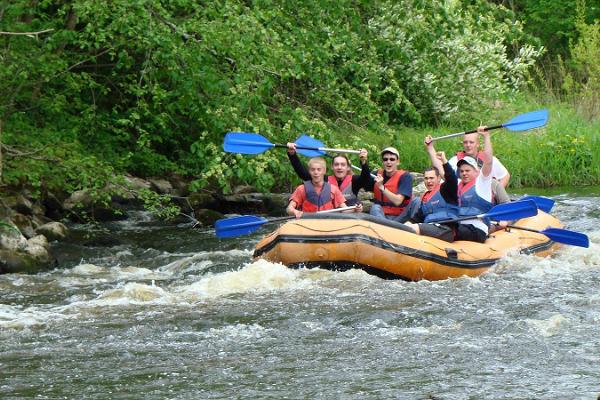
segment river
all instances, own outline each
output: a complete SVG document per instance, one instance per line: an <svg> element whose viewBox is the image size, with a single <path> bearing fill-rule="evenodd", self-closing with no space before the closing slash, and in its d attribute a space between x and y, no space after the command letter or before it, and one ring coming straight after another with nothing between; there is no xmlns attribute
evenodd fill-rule
<svg viewBox="0 0 600 400"><path fill-rule="evenodd" d="M360 271L291 270L265 261L251 262L252 248L268 228L243 238L217 240L212 232L152 222L144 212L133 215L128 221L95 226L73 225L70 240L52 245L61 267L48 272L31 275L11 274L0 276L0 399L399 399L596 399L600 391L600 228L600 191L551 193L556 202L553 212L569 229L590 235L591 248L565 247L551 258L517 255L504 259L490 272L477 278L413 282L383 280Z"/></svg>

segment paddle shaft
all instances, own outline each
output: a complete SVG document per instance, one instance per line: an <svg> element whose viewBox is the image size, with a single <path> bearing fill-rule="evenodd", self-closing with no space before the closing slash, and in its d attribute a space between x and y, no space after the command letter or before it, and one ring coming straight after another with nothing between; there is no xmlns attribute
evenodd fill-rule
<svg viewBox="0 0 600 400"><path fill-rule="evenodd" d="M479 219L484 218L488 215L484 214L480 214L478 215L466 216L457 218L439 221L431 222L437 224L441 224L457 222L474 219Z"/></svg>
<svg viewBox="0 0 600 400"><path fill-rule="evenodd" d="M334 213L354 209L357 207L355 206L347 206L345 207L338 208L327 210L319 211L312 213L306 213L306 215ZM287 220L294 219L297 217L293 216L284 216L286 217L281 217L273 218L268 220L263 224L269 224L275 222L277 222Z"/></svg>
<svg viewBox="0 0 600 400"><path fill-rule="evenodd" d="M360 150L342 149L331 148L323 147L314 147L300 146L296 146L296 149L315 150L325 152L345 153L352 154L360 154ZM287 149L287 145L277 144L273 145L276 147L286 147Z"/></svg>
<svg viewBox="0 0 600 400"><path fill-rule="evenodd" d="M449 134L444 136L436 137L432 138L432 141L455 137L467 134L476 133L477 129L472 130L458 133ZM505 127L502 125L499 125L495 126L487 127L487 131L492 130L499 129Z"/></svg>

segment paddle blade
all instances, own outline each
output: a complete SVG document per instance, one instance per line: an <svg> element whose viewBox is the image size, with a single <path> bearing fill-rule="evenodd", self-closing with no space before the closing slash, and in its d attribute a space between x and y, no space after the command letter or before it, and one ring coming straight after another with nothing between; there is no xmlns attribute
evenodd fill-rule
<svg viewBox="0 0 600 400"><path fill-rule="evenodd" d="M225 137L223 147L226 152L244 154L259 154L275 146L266 138L256 133L234 132L228 132Z"/></svg>
<svg viewBox="0 0 600 400"><path fill-rule="evenodd" d="M531 129L538 128L543 126L547 123L548 117L548 110L544 109L542 110L534 111L517 116L502 125L503 127L508 129L512 131L523 131Z"/></svg>
<svg viewBox="0 0 600 400"><path fill-rule="evenodd" d="M297 139L295 143L298 147L297 152L302 155L308 157L318 157L323 156L326 154L324 151L316 150L319 148L325 147L323 143L318 140L306 135L302 135Z"/></svg>
<svg viewBox="0 0 600 400"><path fill-rule="evenodd" d="M497 205L492 208L489 212L484 215L488 219L496 221L501 221L516 220L537 215L538 208L533 200L526 200L524 201L510 202Z"/></svg>
<svg viewBox="0 0 600 400"><path fill-rule="evenodd" d="M554 203L556 202L552 199L546 197L536 196L524 196L523 198L519 199L519 201L530 200L534 201L538 209L539 209L547 213L549 213L553 207Z"/></svg>
<svg viewBox="0 0 600 400"><path fill-rule="evenodd" d="M261 217L249 215L243 215L243 216L221 219L215 222L216 236L219 238L233 237L252 233L260 228L265 223L270 222L266 219Z"/></svg>
<svg viewBox="0 0 600 400"><path fill-rule="evenodd" d="M588 236L584 234L563 229L555 228L549 228L539 232L546 236L550 239L556 242L582 247L589 248L589 240Z"/></svg>

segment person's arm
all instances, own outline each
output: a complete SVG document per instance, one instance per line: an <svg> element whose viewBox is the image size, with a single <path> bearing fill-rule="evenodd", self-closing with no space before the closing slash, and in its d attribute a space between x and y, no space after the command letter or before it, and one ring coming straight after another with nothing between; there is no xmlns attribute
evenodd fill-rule
<svg viewBox="0 0 600 400"><path fill-rule="evenodd" d="M457 175L457 166L458 158L456 155L452 157L448 160L448 162Z"/></svg>
<svg viewBox="0 0 600 400"><path fill-rule="evenodd" d="M361 172L361 177L364 177L365 179L363 182L363 188L367 191L373 192L376 183L375 181L374 174L376 174L376 171L373 171L373 175L369 169L368 163L364 163L366 164L362 165Z"/></svg>
<svg viewBox="0 0 600 400"><path fill-rule="evenodd" d="M361 172L359 176L354 175L352 179L352 191L356 196L361 188L365 188L365 191L371 182L371 191L372 187L373 179L370 173L367 158L367 152L365 149L361 149L360 158L361 168Z"/></svg>
<svg viewBox="0 0 600 400"><path fill-rule="evenodd" d="M492 190L494 198L494 202L497 204L501 204L510 202L510 198L501 182L499 181L493 180L492 185Z"/></svg>
<svg viewBox="0 0 600 400"><path fill-rule="evenodd" d="M425 217L420 206L421 200L420 198L413 198L409 207L414 205L412 204L415 203L414 207L418 206L415 204L419 202L417 211L413 213L412 214L409 219L409 222L414 224L419 223L423 223L425 218Z"/></svg>
<svg viewBox="0 0 600 400"><path fill-rule="evenodd" d="M510 174L504 165L499 161L497 157L493 157L492 177L496 179L501 183L504 188L506 188L509 182L510 178Z"/></svg>
<svg viewBox="0 0 600 400"><path fill-rule="evenodd" d="M431 135L425 137L424 143L432 165L437 170L439 175L441 175L444 179L444 169L440 160L438 159Z"/></svg>
<svg viewBox="0 0 600 400"><path fill-rule="evenodd" d="M346 200L344 196L338 188L334 187L331 188L333 197L332 199L334 207L335 208L343 208L348 207L346 203ZM362 212L362 204L358 203L355 208L343 211L341 212L345 213L358 212Z"/></svg>
<svg viewBox="0 0 600 400"><path fill-rule="evenodd" d="M405 174L401 178L398 187L398 193L393 193L388 190L383 184L383 180L378 182L380 191L396 206L400 206L405 200L409 200L412 196L412 176L409 172L405 172Z"/></svg>
<svg viewBox="0 0 600 400"><path fill-rule="evenodd" d="M304 186L300 184L295 190L291 196L288 205L286 209L287 214L299 218L302 216L303 212L297 208L302 206L305 197Z"/></svg>
<svg viewBox="0 0 600 400"><path fill-rule="evenodd" d="M477 130L479 134L484 137L484 142L483 159L484 163L481 169L481 174L486 177L490 176L492 171L493 161L493 150L489 131L487 130L487 126L480 126Z"/></svg>
<svg viewBox="0 0 600 400"><path fill-rule="evenodd" d="M289 159L290 160L294 170L303 182L311 179L310 175L306 168L297 155L295 147L296 147L295 143L287 143L288 150L287 154Z"/></svg>
<svg viewBox="0 0 600 400"><path fill-rule="evenodd" d="M458 204L458 180L454 171L449 163L445 162L443 165L444 171L444 181L441 185L440 189L440 193L446 201L451 204ZM442 160L445 160L445 155L441 154Z"/></svg>
<svg viewBox="0 0 600 400"><path fill-rule="evenodd" d="M293 216L297 217L295 218L299 218L302 216L303 212L297 209L297 205L296 201L292 200L291 199L286 209L288 215Z"/></svg>
<svg viewBox="0 0 600 400"><path fill-rule="evenodd" d="M507 173L504 177L498 180L498 181L503 188L506 188L509 182L510 178L510 173Z"/></svg>

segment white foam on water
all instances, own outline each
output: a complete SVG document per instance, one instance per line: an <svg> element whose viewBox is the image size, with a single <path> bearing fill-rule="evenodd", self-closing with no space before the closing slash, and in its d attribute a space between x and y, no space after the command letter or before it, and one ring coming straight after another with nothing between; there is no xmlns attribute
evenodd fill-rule
<svg viewBox="0 0 600 400"><path fill-rule="evenodd" d="M30 307L24 308L20 306L15 306L0 304L0 329L13 329L17 330L35 327L45 326L47 323L68 318L65 314L51 310L45 310L38 307Z"/></svg>
<svg viewBox="0 0 600 400"><path fill-rule="evenodd" d="M565 325L567 325L568 321L565 317L560 314L556 314L546 319L542 320L536 319L525 319L526 323L535 331L544 337L549 337L554 336L560 333L564 330Z"/></svg>
<svg viewBox="0 0 600 400"><path fill-rule="evenodd" d="M248 258L252 255L252 250L245 250L233 249L235 250L223 251L201 252L194 253L180 254L183 258L176 260L158 268L158 271L179 275L191 272L200 272L209 268L214 264L214 260L218 260L221 262L224 260L232 260L242 258Z"/></svg>
<svg viewBox="0 0 600 400"><path fill-rule="evenodd" d="M271 263L264 260L258 260L258 261L247 265L236 271L229 271L217 274L209 274L204 276L198 281L186 286L181 287L177 289L177 295L181 296L191 302L209 298L213 298L242 293L278 290L291 287L306 286L306 280L300 278L300 271L290 269L280 264Z"/></svg>
<svg viewBox="0 0 600 400"><path fill-rule="evenodd" d="M65 311L74 312L90 308L137 305L161 305L168 304L189 305L202 300L218 298L234 294L265 292L274 290L304 288L311 286L316 276L320 276L319 271L300 271L290 269L280 264L275 264L262 260L260 260L235 271L229 271L216 274L210 273L200 277L198 281L180 286L176 286L177 282L170 286L162 287L155 285L136 282L127 282L116 288L101 291L96 298L89 300L75 297ZM138 268L129 272L140 272ZM116 268L107 268L111 270Z"/></svg>
<svg viewBox="0 0 600 400"><path fill-rule="evenodd" d="M154 305L161 304L171 304L175 303L173 295L166 290L158 286L133 282L129 282L120 287L103 291L97 298L90 300L76 301L65 307L65 309L71 312L93 308L116 306L145 305L150 304Z"/></svg>
<svg viewBox="0 0 600 400"><path fill-rule="evenodd" d="M597 231L590 235L590 248L585 248L565 245L552 255L547 257L540 257L535 255L513 254L504 257L499 261L494 269L496 273L515 273L524 278L536 280L543 280L545 277L557 275L568 275L600 269L600 235Z"/></svg>
<svg viewBox="0 0 600 400"><path fill-rule="evenodd" d="M56 280L59 286L67 288L72 287L78 287L93 286L99 283L123 282L145 280L166 280L172 278L171 274L145 268L132 266L122 266L109 267L94 265L96 264L83 263L69 269L59 271Z"/></svg>
<svg viewBox="0 0 600 400"><path fill-rule="evenodd" d="M106 272L106 268L99 266L93 264L85 263L84 264L80 264L72 268L70 271L68 270L63 271L63 273L67 273L79 275L94 275Z"/></svg>

